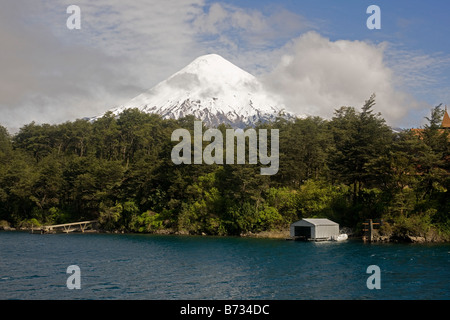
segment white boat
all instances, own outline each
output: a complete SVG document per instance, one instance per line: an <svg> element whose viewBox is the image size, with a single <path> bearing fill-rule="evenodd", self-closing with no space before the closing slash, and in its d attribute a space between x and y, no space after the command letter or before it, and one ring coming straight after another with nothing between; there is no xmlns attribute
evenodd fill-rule
<svg viewBox="0 0 450 320"><path fill-rule="evenodd" d="M344 241L348 239L348 235L346 233L342 233L337 236L332 237L332 240L335 241Z"/></svg>

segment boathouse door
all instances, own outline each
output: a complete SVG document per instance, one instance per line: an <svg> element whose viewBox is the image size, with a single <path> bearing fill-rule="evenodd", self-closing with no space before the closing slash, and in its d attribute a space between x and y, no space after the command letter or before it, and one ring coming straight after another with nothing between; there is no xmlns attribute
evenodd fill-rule
<svg viewBox="0 0 450 320"><path fill-rule="evenodd" d="M295 236L298 237L304 237L308 239L311 238L311 227L301 226L295 226Z"/></svg>

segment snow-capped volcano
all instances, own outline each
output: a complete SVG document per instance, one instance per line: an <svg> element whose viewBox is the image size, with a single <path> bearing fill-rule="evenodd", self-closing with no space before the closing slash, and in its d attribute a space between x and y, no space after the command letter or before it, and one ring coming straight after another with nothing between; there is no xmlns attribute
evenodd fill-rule
<svg viewBox="0 0 450 320"><path fill-rule="evenodd" d="M293 117L284 110L284 105L272 95L265 92L262 85L254 76L243 70L216 54L209 54L198 58L181 70L147 91L134 98L124 105L111 111L116 115L129 108L137 108L144 112L159 114L164 118L172 118L177 119L191 114L208 126L216 126L222 123L229 124L233 127L240 128L253 125L259 121L272 121L283 111L286 117Z"/></svg>

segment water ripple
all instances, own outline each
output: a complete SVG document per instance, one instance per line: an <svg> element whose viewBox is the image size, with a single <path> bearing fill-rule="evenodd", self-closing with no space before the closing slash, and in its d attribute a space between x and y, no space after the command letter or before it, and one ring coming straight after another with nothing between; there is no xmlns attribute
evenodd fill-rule
<svg viewBox="0 0 450 320"><path fill-rule="evenodd" d="M354 241L339 243L315 243L278 240L239 238L88 234L50 235L32 235L25 233L1 232L0 240L0 299L286 299L450 299L449 245L369 245ZM66 286L67 277L66 268L74 263L81 268L81 290L69 290ZM366 272L367 267L373 264L380 265L382 290L369 290L365 284L369 276Z"/></svg>

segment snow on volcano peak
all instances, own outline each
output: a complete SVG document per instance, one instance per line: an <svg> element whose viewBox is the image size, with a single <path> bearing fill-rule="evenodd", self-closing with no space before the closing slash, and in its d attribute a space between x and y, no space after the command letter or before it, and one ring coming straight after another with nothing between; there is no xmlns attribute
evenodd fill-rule
<svg viewBox="0 0 450 320"><path fill-rule="evenodd" d="M192 115L201 120L208 126L216 126L222 123L229 124L233 127L240 128L253 125L259 121L270 121L275 119L284 108L283 104L271 95L265 92L262 85L254 76L231 63L217 54L208 54L197 58L188 65L179 71L149 90L137 96L121 107L111 110L116 115L129 108L137 108L144 112L160 114L163 118L173 118L177 119L188 115Z"/></svg>

